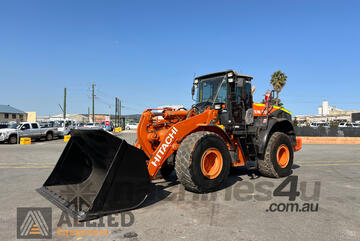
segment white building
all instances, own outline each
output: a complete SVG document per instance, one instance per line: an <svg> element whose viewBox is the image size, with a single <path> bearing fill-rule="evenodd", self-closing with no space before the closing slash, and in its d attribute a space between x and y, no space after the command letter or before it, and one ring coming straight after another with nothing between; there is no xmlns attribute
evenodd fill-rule
<svg viewBox="0 0 360 241"><path fill-rule="evenodd" d="M322 105L318 107L318 115L308 115L296 116L295 118L302 124L316 122L321 122L340 121L345 121L352 122L352 114L360 112L360 110L344 110L337 108L334 106L330 106L327 100L322 101Z"/></svg>
<svg viewBox="0 0 360 241"><path fill-rule="evenodd" d="M334 106L329 106L328 102L329 101L325 100L322 102L322 106L319 106L318 109L318 115L323 116L327 116L333 113L337 112L341 112L344 110L340 109L339 109Z"/></svg>

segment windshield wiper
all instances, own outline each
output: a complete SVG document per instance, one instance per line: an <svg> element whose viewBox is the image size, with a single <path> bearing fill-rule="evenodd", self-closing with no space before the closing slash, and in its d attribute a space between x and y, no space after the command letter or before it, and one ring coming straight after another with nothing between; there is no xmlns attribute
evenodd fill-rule
<svg viewBox="0 0 360 241"><path fill-rule="evenodd" d="M225 81L226 79L226 77L224 77L222 81L219 85L217 89L216 94L213 99L212 102L212 106L210 107L213 107L215 103L215 101L218 95L221 88L221 87Z"/></svg>

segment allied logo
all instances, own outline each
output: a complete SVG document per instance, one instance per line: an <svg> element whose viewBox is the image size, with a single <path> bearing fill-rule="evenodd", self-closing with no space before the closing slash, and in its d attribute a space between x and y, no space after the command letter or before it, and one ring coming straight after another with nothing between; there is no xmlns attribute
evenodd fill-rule
<svg viewBox="0 0 360 241"><path fill-rule="evenodd" d="M32 207L28 208L17 208L17 239L52 239L52 212L51 208L35 208Z"/></svg>

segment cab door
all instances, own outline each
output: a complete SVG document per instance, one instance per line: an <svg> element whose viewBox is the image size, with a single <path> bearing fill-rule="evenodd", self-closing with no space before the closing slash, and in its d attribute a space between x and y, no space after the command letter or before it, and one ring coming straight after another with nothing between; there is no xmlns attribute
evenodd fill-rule
<svg viewBox="0 0 360 241"><path fill-rule="evenodd" d="M21 129L21 133L20 136L27 137L31 137L31 129L30 124L26 123L22 125L20 131Z"/></svg>
<svg viewBox="0 0 360 241"><path fill-rule="evenodd" d="M38 123L31 123L31 128L32 126L31 133L31 137L34 138L40 138L41 136L41 129L39 127Z"/></svg>
<svg viewBox="0 0 360 241"><path fill-rule="evenodd" d="M238 77L234 88L234 95L233 93L234 98L232 98L232 113L234 121L234 125L243 126L245 125L245 120L246 112L248 109L252 109L253 99L252 101L251 84L251 80L243 77Z"/></svg>

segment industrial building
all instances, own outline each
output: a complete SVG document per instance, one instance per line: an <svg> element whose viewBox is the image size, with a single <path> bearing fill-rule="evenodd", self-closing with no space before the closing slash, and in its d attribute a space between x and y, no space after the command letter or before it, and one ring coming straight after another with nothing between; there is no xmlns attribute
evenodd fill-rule
<svg viewBox="0 0 360 241"><path fill-rule="evenodd" d="M90 122L87 120L89 120L88 116L80 114L66 114L66 118L69 119L76 121L77 122L86 123ZM54 115L47 119L58 120L62 120L63 118L63 114L56 114L58 115Z"/></svg>
<svg viewBox="0 0 360 241"><path fill-rule="evenodd" d="M0 103L0 122L17 122L26 121L27 119L27 113L21 110L15 108L9 105L1 105Z"/></svg>
<svg viewBox="0 0 360 241"><path fill-rule="evenodd" d="M322 105L318 107L318 115L299 115L294 117L298 121L300 125L303 124L315 122L330 122L334 121L341 122L354 122L360 120L360 110L344 110L337 108L334 106L330 106L327 100L322 101Z"/></svg>

